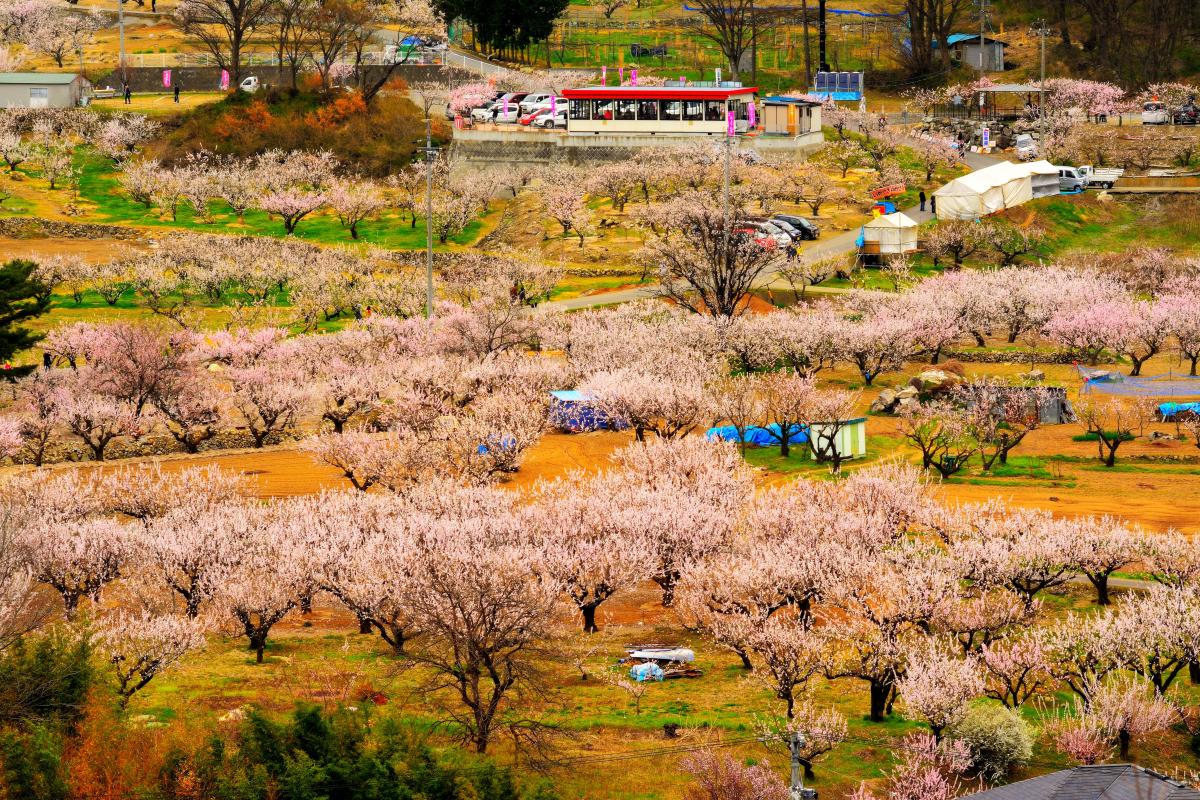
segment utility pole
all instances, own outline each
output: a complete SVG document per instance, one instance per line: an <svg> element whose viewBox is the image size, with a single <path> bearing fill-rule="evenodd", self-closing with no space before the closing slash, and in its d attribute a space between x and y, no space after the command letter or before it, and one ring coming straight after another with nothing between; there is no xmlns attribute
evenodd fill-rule
<svg viewBox="0 0 1200 800"><path fill-rule="evenodd" d="M124 0L117 0L118 4L119 49L119 61L122 74L123 90L128 84L128 76L126 58L125 33L123 13L123 4Z"/></svg>
<svg viewBox="0 0 1200 800"><path fill-rule="evenodd" d="M434 305L433 264L432 202L433 182L433 166L436 150L432 145L431 136L431 119L427 117L426 122L426 137L425 146L422 151L426 162L426 213L425 217L426 237L426 318L432 318Z"/></svg>
<svg viewBox="0 0 1200 800"><path fill-rule="evenodd" d="M827 59L827 38L826 15L826 0L818 0L818 31L819 53L819 70L825 72L831 71Z"/></svg>
<svg viewBox="0 0 1200 800"><path fill-rule="evenodd" d="M791 758L791 769L790 794L791 800L817 800L818 796L816 790L803 788L802 765L800 759L800 752L805 742L802 734L798 732L791 732L789 739L789 746Z"/></svg>
<svg viewBox="0 0 1200 800"><path fill-rule="evenodd" d="M727 252L729 245L731 230L730 187L731 179L731 154L732 142L735 131L734 111L727 109L727 131L723 175L723 189L722 198L724 246Z"/></svg>
<svg viewBox="0 0 1200 800"><path fill-rule="evenodd" d="M1039 101L1038 106L1040 147L1044 148L1046 139L1046 126L1045 103L1046 40L1051 32L1044 19L1038 19L1031 29L1031 33L1040 37L1040 68ZM1038 157L1044 157L1040 152Z"/></svg>
<svg viewBox="0 0 1200 800"><path fill-rule="evenodd" d="M979 0L980 7L979 12L980 31L979 34L979 48L980 58L979 65L981 77L985 72L985 28L987 16L987 0Z"/></svg>
<svg viewBox="0 0 1200 800"><path fill-rule="evenodd" d="M754 0L750 0L751 30L751 54L752 58L751 73L752 83L757 84L757 13L755 9Z"/></svg>

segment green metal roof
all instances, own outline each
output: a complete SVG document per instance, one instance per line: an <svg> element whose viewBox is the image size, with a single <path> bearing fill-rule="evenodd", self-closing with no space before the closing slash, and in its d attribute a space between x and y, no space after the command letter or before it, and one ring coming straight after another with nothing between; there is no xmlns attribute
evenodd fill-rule
<svg viewBox="0 0 1200 800"><path fill-rule="evenodd" d="M26 84L43 85L64 85L72 83L81 76L74 73L7 72L0 72L0 85Z"/></svg>

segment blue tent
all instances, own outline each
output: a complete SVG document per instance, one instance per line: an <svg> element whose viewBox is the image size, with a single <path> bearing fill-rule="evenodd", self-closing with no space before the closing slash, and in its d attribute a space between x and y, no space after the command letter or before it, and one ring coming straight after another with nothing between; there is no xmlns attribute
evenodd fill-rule
<svg viewBox="0 0 1200 800"><path fill-rule="evenodd" d="M745 444L760 447L769 447L778 445L781 437L781 430L779 424L772 424L766 428L755 426L747 428L745 432ZM739 433L736 426L718 426L708 430L706 434L707 438L712 441L721 440L735 442L740 442ZM794 430L789 437L789 444L803 444L808 442L808 436L806 430Z"/></svg>
<svg viewBox="0 0 1200 800"><path fill-rule="evenodd" d="M582 392L571 390L551 391L551 399L549 417L552 424L563 430L574 433L606 429L621 430L629 427L622 422L610 419L607 414L592 405L590 396Z"/></svg>

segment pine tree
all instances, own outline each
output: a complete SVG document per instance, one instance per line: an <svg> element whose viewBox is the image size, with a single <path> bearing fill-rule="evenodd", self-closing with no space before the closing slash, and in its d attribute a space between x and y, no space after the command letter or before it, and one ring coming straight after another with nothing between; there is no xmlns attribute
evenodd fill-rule
<svg viewBox="0 0 1200 800"><path fill-rule="evenodd" d="M42 336L18 324L43 313L49 308L51 289L34 276L35 263L27 260L13 260L0 267L0 367L8 365L13 354L33 346ZM4 369L5 376L15 376L30 371L32 367Z"/></svg>

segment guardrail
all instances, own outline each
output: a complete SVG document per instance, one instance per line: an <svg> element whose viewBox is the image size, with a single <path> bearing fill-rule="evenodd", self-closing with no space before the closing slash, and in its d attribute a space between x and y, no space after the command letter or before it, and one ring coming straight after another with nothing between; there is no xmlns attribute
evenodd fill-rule
<svg viewBox="0 0 1200 800"><path fill-rule="evenodd" d="M133 68L206 68L219 66L214 57L206 53L175 52L173 53L135 53L126 55L127 66ZM248 53L243 55L242 68L288 66L286 62L282 62L276 54ZM406 65L441 65L445 63L442 57L449 54L437 51L423 51L411 54L398 63ZM362 63L366 65L382 65L390 63L385 57L385 51L373 51L364 54ZM347 59L339 59L335 65L353 67L354 61Z"/></svg>
<svg viewBox="0 0 1200 800"><path fill-rule="evenodd" d="M494 75L503 75L512 71L507 67L451 50L447 50L440 53L444 65L474 72L483 76Z"/></svg>

